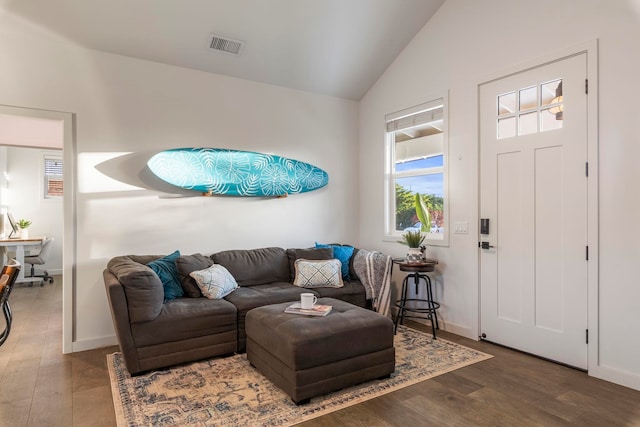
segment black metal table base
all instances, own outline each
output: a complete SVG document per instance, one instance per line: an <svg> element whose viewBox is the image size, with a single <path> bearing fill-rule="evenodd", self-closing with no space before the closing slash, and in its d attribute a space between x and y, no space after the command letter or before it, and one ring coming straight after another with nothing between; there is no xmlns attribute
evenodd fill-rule
<svg viewBox="0 0 640 427"><path fill-rule="evenodd" d="M440 308L440 304L434 301L431 280L429 276L418 272L414 272L406 276L403 281L401 293L401 299L394 304L398 307L398 312L396 316L394 327L394 333L396 333L398 324L404 324L404 318L426 319L430 320L434 339L436 339L436 330L439 329L439 324L436 311ZM409 281L412 277L415 285L415 292L417 297L421 280L424 280L426 287L426 298L422 299L416 298L407 298L407 290Z"/></svg>

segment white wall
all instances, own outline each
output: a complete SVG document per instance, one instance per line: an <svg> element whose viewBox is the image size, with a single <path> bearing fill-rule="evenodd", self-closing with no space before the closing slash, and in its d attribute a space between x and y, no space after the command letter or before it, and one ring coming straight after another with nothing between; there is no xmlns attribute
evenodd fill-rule
<svg viewBox="0 0 640 427"><path fill-rule="evenodd" d="M6 175L4 172L7 170L7 147L3 146L0 146L0 213L4 213L6 209L7 188ZM0 236L5 232L3 228L4 224L4 217L0 217Z"/></svg>
<svg viewBox="0 0 640 427"><path fill-rule="evenodd" d="M113 330L102 279L102 271L110 257L126 254L166 254L178 248L184 253L201 252L207 254L224 249L268 246L299 247L313 245L314 241L340 241L356 243L357 233L357 103L285 89L278 87L86 50L60 41L8 16L0 16L0 104L71 112L75 114L75 160L77 164L77 187L73 190L77 212L77 250L74 283L75 313L73 349L80 350L114 342ZM165 149L191 146L223 147L273 153L311 163L327 170L330 184L323 189L282 199L170 197L149 187L145 172L146 160L155 152ZM97 168L116 178L108 180Z"/></svg>
<svg viewBox="0 0 640 427"><path fill-rule="evenodd" d="M360 193L371 195L361 199L360 211L370 213L360 219L361 245L401 256L405 250L398 243L383 242L383 123L385 114L414 105L449 90L450 222L467 221L470 226L469 235L451 234L450 248L429 248L440 261L437 293L443 304L442 312L447 329L472 337L478 335L478 196L477 85L486 78L564 49L597 39L599 43L599 194L600 236L599 269L599 347L594 353L599 355L599 360L589 360L590 374L602 377L640 389L640 317L640 288L637 284L638 242L640 235L640 201L635 183L640 182L640 170L637 166L640 150L637 135L637 101L640 97L637 81L640 70L637 42L640 38L640 5L639 1L515 0L447 0L431 21L427 24L361 102L360 121Z"/></svg>
<svg viewBox="0 0 640 427"><path fill-rule="evenodd" d="M43 164L45 155L62 156L61 151L30 148L6 147L7 159L7 204L8 210L16 220L23 218L32 221L29 231L30 236L46 236L54 238L53 247L46 264L40 268L46 269L51 274L62 274L62 251L63 213L62 198L43 198L44 190Z"/></svg>

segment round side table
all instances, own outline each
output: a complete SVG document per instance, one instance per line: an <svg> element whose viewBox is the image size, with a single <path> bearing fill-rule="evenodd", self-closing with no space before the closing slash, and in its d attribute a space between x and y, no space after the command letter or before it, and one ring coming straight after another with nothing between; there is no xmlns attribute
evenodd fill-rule
<svg viewBox="0 0 640 427"><path fill-rule="evenodd" d="M410 263L402 258L392 260L399 266L400 271L409 273L403 280L400 298L395 304L398 310L394 324L394 333L397 332L397 328L398 324L403 324L405 318L427 319L431 322L433 338L436 339L436 329L440 329L436 311L440 308L440 304L434 300L431 279L426 273L433 272L439 261L428 259L422 262L416 262ZM411 279L415 287L416 298L407 298L407 290ZM423 282L426 289L426 298L417 298L419 287Z"/></svg>

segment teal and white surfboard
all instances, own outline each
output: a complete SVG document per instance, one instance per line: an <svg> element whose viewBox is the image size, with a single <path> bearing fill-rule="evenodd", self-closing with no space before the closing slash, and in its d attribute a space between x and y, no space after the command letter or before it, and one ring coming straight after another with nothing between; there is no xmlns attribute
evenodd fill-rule
<svg viewBox="0 0 640 427"><path fill-rule="evenodd" d="M198 191L208 194L263 197L268 196L281 196L312 191L328 184L328 175L324 170L307 163L279 156L246 151L214 148L179 148L159 152L148 161L147 165L154 174L167 183L186 189Z"/></svg>

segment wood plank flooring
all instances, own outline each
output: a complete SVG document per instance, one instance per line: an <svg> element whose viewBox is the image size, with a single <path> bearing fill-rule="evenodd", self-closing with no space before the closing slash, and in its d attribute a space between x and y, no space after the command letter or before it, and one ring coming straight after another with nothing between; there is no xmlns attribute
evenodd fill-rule
<svg viewBox="0 0 640 427"><path fill-rule="evenodd" d="M640 392L590 377L581 372L485 342L477 342L441 331L441 337L490 353L494 358L426 381L301 424L306 427L363 426L588 426L640 426ZM44 426L116 426L106 364L106 355L119 349L112 347L65 355L61 348L61 279L57 276L53 285L35 286L17 285L10 298L14 320L10 337L0 349L0 427ZM428 329L421 325L411 323L415 328Z"/></svg>

